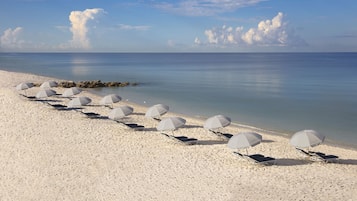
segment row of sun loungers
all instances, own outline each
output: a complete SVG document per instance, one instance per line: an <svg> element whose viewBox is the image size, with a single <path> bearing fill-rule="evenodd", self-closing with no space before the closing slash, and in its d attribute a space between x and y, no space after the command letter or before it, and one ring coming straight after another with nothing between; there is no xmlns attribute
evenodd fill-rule
<svg viewBox="0 0 357 201"><path fill-rule="evenodd" d="M70 111L72 110L77 111L84 115L88 118L93 119L109 119L108 116L103 116L97 113L93 112L83 112L83 107L68 107L65 105L57 103L51 103L54 102L61 102L58 100L38 99L34 96L28 96L21 94L19 94L33 101L39 101L45 103L49 105L55 109L61 111ZM269 157L259 154L251 154L253 155L243 154L236 151L235 150L234 154L240 158L246 160L255 164L264 165L273 165L277 162L275 158ZM308 159L314 161L332 162L338 159L338 156L332 155L327 155L323 153L319 152L306 151L300 148L296 148L297 151L302 154ZM180 144L185 145L194 145L198 143L198 139L194 138L190 138L186 136L176 136L161 132L162 135ZM140 131L144 130L145 126L134 123L126 123L121 121L113 120L116 122L126 126L131 129ZM229 140L233 135L229 133L225 133L215 130L208 129L209 131L224 140ZM158 118L152 118L157 121L162 121Z"/></svg>

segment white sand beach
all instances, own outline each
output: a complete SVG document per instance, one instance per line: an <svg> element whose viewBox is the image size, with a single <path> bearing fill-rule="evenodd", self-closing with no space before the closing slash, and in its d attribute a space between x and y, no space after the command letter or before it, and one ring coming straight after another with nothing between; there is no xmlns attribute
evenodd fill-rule
<svg viewBox="0 0 357 201"><path fill-rule="evenodd" d="M190 117L171 113L164 116L181 116L187 120L186 126L177 130L175 134L199 139L198 145L187 146L178 144L156 131L157 121L149 119L144 116L147 108L125 101L118 102L113 106L128 105L134 107L134 113L124 120L146 126L143 131L135 131L111 120L103 119L90 119L75 111L58 111L43 103L29 100L19 94L24 92L15 90L15 86L22 82L33 82L40 83L54 78L43 77L29 74L0 71L0 200L27 200L45 201L54 200L216 200L223 200L332 200L357 200L357 150L323 144L312 149L340 157L337 163L310 162L302 157L289 143L289 139L267 133L260 133L263 137L263 143L249 149L249 153L258 153L276 158L276 164L271 166L260 166L239 158L227 146L227 142L210 133L202 127L204 121ZM85 111L99 113L106 117L110 111L108 107L86 106ZM233 134L248 130L230 125L224 130ZM96 96L85 91L81 93L93 100L92 104L98 104L101 97ZM26 91L27 95L35 95L39 88L35 87ZM58 100L68 103L68 99L50 97ZM59 93L63 92L64 88L53 88Z"/></svg>

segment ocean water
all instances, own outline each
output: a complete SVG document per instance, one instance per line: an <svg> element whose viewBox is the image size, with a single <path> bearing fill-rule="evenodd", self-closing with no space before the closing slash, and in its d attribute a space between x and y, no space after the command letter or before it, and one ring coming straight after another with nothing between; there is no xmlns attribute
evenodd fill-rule
<svg viewBox="0 0 357 201"><path fill-rule="evenodd" d="M84 80L120 81L138 82L138 86L120 88L98 89L94 92L103 95L110 93L117 93L127 100L148 106L158 103L169 105L171 111L204 118L217 114L221 114L231 117L232 121L240 124L244 124L278 132L289 134L305 129L314 129L326 135L329 140L340 142L357 147L357 53L0 53L0 69L12 71L25 72L77 81Z"/></svg>

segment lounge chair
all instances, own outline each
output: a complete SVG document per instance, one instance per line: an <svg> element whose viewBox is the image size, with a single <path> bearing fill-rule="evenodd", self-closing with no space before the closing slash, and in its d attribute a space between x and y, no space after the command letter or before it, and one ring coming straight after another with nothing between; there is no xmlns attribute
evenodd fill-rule
<svg viewBox="0 0 357 201"><path fill-rule="evenodd" d="M185 136L175 136L164 133L160 133L167 137L174 140L175 141L182 144L187 145L192 145L197 144L197 139L195 138L189 138Z"/></svg>
<svg viewBox="0 0 357 201"><path fill-rule="evenodd" d="M275 164L275 158L269 157L263 156L265 155L258 154L248 155L242 154L238 152L232 152L242 158L251 162L255 164L267 165L271 165Z"/></svg>
<svg viewBox="0 0 357 201"><path fill-rule="evenodd" d="M224 140L229 140L233 135L232 134L219 132L220 131L208 130L211 132L221 138L226 139Z"/></svg>
<svg viewBox="0 0 357 201"><path fill-rule="evenodd" d="M312 161L330 162L332 162L338 159L338 156L332 155L326 155L325 153L309 151L306 151L302 149L298 148L296 148L297 151L303 155L308 159Z"/></svg>
<svg viewBox="0 0 357 201"><path fill-rule="evenodd" d="M124 125L128 127L129 128L133 129L134 130L140 131L144 130L145 127L142 125L141 125L134 123L126 123L121 121L113 120L116 122Z"/></svg>
<svg viewBox="0 0 357 201"><path fill-rule="evenodd" d="M313 158L319 161L326 162L332 162L338 160L339 157L334 155L326 155L325 153L317 152L313 152L311 151L308 153L312 155L312 159Z"/></svg>
<svg viewBox="0 0 357 201"><path fill-rule="evenodd" d="M108 118L107 116L103 116L97 113L92 112L88 112L78 111L83 114L88 118L93 119L108 119Z"/></svg>
<svg viewBox="0 0 357 201"><path fill-rule="evenodd" d="M24 94L19 94L22 96L26 98L32 100L37 98L34 96L28 96Z"/></svg>

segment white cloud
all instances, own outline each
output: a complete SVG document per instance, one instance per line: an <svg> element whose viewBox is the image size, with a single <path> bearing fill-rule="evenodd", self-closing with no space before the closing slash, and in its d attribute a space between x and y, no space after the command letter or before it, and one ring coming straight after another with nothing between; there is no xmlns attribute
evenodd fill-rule
<svg viewBox="0 0 357 201"><path fill-rule="evenodd" d="M132 30L145 31L150 29L152 27L143 25L137 26L135 26L123 24L119 24L119 29L124 30Z"/></svg>
<svg viewBox="0 0 357 201"><path fill-rule="evenodd" d="M95 16L100 13L105 11L104 10L99 8L95 8L93 9L87 9L83 11L72 11L69 16L69 19L71 23L71 27L70 30L72 33L72 39L70 42L70 48L89 49L90 47L90 41L87 36L88 29L87 25L87 21L95 19Z"/></svg>
<svg viewBox="0 0 357 201"><path fill-rule="evenodd" d="M19 39L19 35L22 33L23 29L22 27L18 27L14 29L12 29L10 28L4 31L3 35L1 35L0 40L0 47L6 49L12 49L21 48L24 41Z"/></svg>
<svg viewBox="0 0 357 201"><path fill-rule="evenodd" d="M240 8L254 5L258 3L267 0L182 0L175 3L161 2L155 5L158 8L170 12L172 12L183 15L196 16L207 16L214 15L218 13L230 12Z"/></svg>
<svg viewBox="0 0 357 201"><path fill-rule="evenodd" d="M284 20L284 14L280 12L271 20L266 20L259 22L256 28L251 28L245 32L243 27L238 27L234 28L230 26L225 25L220 28L215 28L209 29L204 32L207 38L207 44L221 46L219 47L230 46L277 46L302 45L307 44L297 36L292 31L288 32L287 24ZM199 41L201 39L195 38Z"/></svg>

